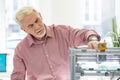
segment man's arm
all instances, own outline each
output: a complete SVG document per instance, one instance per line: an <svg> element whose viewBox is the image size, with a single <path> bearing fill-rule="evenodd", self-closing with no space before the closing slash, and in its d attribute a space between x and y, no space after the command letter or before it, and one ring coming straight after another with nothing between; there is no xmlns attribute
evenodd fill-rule
<svg viewBox="0 0 120 80"><path fill-rule="evenodd" d="M73 40L74 40L75 46L76 44L80 46L82 46L82 45L88 45L89 42L91 42L92 46L94 46L93 44L97 44L93 42L97 42L98 43L98 41L100 41L100 35L94 30L85 29L84 28L79 30L80 30L75 32L75 34L73 34L74 36ZM89 48L92 48L88 46ZM95 48L95 47L92 47ZM96 46L96 45L95 46Z"/></svg>

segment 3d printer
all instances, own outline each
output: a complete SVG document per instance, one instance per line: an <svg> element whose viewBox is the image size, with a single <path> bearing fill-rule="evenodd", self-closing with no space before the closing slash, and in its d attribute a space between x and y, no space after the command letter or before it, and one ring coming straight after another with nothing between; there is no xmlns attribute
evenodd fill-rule
<svg viewBox="0 0 120 80"><path fill-rule="evenodd" d="M120 48L109 48L104 51L105 52L97 51L92 49L88 49L85 47L81 48L83 47L79 48L70 48L70 66L71 76L71 80L81 80L79 79L83 76L120 76Z"/></svg>

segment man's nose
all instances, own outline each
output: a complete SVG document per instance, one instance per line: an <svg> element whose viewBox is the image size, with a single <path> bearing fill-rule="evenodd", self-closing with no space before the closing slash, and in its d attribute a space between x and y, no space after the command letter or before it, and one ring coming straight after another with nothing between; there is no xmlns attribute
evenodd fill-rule
<svg viewBox="0 0 120 80"><path fill-rule="evenodd" d="M36 23L34 23L34 28L36 28L41 27Z"/></svg>

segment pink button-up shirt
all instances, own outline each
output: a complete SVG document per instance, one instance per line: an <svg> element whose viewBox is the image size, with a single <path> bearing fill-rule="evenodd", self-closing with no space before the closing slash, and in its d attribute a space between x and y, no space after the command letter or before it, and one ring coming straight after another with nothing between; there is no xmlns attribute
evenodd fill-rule
<svg viewBox="0 0 120 80"><path fill-rule="evenodd" d="M99 36L95 31L84 29L74 29L69 26L62 25L58 25L58 26L53 25L48 27L47 28L47 33L46 37L44 41L36 41L32 36L28 34L25 39L22 40L18 45L15 50L14 61L14 69L12 74L11 75L11 80L25 80L25 79L27 75L27 80L70 80L70 76L69 59L69 48L72 47L83 45L86 45L88 41L88 39L87 41L89 35L94 34L98 36L99 38Z"/></svg>

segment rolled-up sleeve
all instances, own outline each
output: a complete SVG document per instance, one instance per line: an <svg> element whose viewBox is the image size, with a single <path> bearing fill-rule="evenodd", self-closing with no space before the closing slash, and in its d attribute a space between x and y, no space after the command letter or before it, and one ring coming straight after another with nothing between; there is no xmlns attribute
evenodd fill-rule
<svg viewBox="0 0 120 80"><path fill-rule="evenodd" d="M100 36L99 35L95 30L91 30L83 28L84 29L73 29L71 33L70 34L72 35L70 39L72 42L73 40L73 45L76 46L78 46L87 45L89 36L94 35L99 39L97 40L100 40Z"/></svg>
<svg viewBox="0 0 120 80"><path fill-rule="evenodd" d="M87 45L89 36L91 35L95 35L98 39L99 41L100 39L100 37L98 33L94 30L92 30L84 28L80 29L78 28L74 28L70 26L60 25L55 28L59 30L56 32L62 33L63 38L62 36L62 38L66 39L66 40L70 47L74 47L78 46Z"/></svg>

